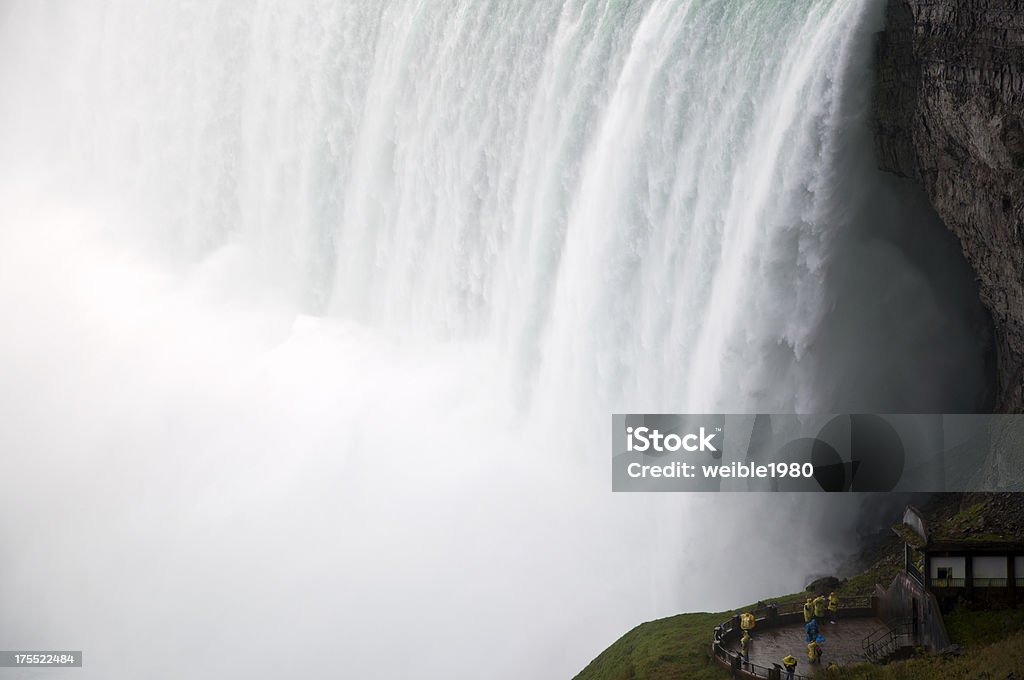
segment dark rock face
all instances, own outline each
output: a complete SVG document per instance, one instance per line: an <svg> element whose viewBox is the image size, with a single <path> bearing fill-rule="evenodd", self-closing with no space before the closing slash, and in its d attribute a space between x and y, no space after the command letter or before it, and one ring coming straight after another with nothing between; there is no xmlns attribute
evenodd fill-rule
<svg viewBox="0 0 1024 680"><path fill-rule="evenodd" d="M817 579L806 586L806 592L818 595L827 595L839 588L841 582L838 578L829 576Z"/></svg>
<svg viewBox="0 0 1024 680"><path fill-rule="evenodd" d="M995 327L997 360L996 411L1024 408L1024 170L1024 0L888 0L885 31L879 37L877 90L875 100L877 156L882 169L913 179L924 187L939 216L959 238L966 257L976 273L982 302L990 311Z"/></svg>

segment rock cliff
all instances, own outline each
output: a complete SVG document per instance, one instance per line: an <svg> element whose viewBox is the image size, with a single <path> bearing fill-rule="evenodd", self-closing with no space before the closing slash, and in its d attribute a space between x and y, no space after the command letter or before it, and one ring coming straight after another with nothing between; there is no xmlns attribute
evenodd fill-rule
<svg viewBox="0 0 1024 680"><path fill-rule="evenodd" d="M888 0L885 27L878 40L878 71L875 101L877 154L881 168L921 183L940 217L959 238L966 257L976 274L981 298L993 317L997 358L995 409L1000 411L1024 409L1024 153L1024 0Z"/></svg>

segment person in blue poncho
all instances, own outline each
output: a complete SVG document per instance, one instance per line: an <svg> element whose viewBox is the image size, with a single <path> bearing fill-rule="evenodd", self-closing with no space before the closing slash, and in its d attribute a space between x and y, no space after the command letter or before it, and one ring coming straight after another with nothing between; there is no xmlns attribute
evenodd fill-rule
<svg viewBox="0 0 1024 680"><path fill-rule="evenodd" d="M810 643L819 635L819 627L816 619L812 618L809 622L805 624L806 642Z"/></svg>

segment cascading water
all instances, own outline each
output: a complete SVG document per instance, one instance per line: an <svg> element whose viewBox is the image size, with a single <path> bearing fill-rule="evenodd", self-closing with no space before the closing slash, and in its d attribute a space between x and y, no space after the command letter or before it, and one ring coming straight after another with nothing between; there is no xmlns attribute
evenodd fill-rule
<svg viewBox="0 0 1024 680"><path fill-rule="evenodd" d="M565 678L636 622L689 609L724 608L802 587L803 574L831 569L841 556L820 548L853 532L857 500L610 494L607 430L610 412L972 410L982 395L984 351L968 272L919 199L873 169L869 125L871 31L878 29L880 2L637 0L319 1L285 3L10 3L0 8L0 409L0 648L81 648L87 656L82 678L460 677ZM761 556L770 567L751 575L730 546Z"/></svg>

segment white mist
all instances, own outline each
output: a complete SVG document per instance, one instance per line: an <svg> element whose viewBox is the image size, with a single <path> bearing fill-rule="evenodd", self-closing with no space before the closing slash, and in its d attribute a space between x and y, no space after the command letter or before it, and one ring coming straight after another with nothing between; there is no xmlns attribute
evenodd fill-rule
<svg viewBox="0 0 1024 680"><path fill-rule="evenodd" d="M849 551L859 501L739 496L611 495L607 435L611 412L785 411L970 409L979 397L982 357L968 304L952 299L884 236L931 218L902 204L900 188L872 168L868 122L871 38L881 3L810 1L778 3L576 0L557 2L351 2L8 3L0 13L0 648L82 648L86 661L76 678L566 678L636 622L687 610L726 608L802 587L804 575L828 571Z"/></svg>

